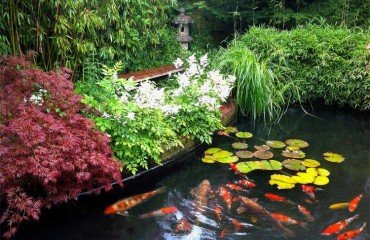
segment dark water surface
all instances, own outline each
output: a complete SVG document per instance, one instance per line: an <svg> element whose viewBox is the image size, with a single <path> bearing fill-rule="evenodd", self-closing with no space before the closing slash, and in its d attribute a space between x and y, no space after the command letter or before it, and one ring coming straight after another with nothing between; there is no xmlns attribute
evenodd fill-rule
<svg viewBox="0 0 370 240"><path fill-rule="evenodd" d="M83 197L77 203L67 204L45 212L38 223L25 224L14 239L55 240L76 239L80 240L157 239L220 239L219 234L224 229L229 229L225 239L284 239L284 235L261 220L253 223L247 214L238 215L235 210L239 203L236 202L230 211L223 209L223 221L217 221L212 208L217 203L223 207L226 207L217 196L210 200L209 208L200 219L198 226L193 224L192 232L185 234L177 234L173 231L180 218L185 217L194 224L196 212L190 191L204 179L208 179L215 190L221 186L241 178L230 171L228 165L202 163L200 159L205 148L201 149L180 163L155 175L127 183L123 190L118 189L101 196ZM320 119L304 114L301 109L290 109L278 124L271 125L253 124L245 118L239 118L237 126L240 130L252 132L255 137L247 141L250 150L256 145L264 144L260 139L283 140L290 138L298 138L309 142L310 146L304 150L306 157L319 160L324 168L331 172L329 184L323 187L324 191L315 193L319 201L313 205L305 202L306 196L297 185L293 190L278 190L267 183L271 172L253 172L248 175L258 186L247 193L232 192L233 196L245 195L251 198L258 198L258 203L270 211L286 214L295 219L303 220L302 216L295 208L288 205L269 201L264 196L265 192L277 193L305 206L311 211L315 220L304 228L300 226L288 226L296 235L295 239L335 239L335 237L326 237L319 235L328 225L359 213L361 217L352 223L346 230L360 227L365 220L369 226L370 206L369 196L370 190L364 192L366 180L370 186L370 135L369 116L358 113L334 109L322 109L311 112L322 119ZM167 186L167 192L156 196L131 210L131 217L115 216L104 216L103 211L106 206L124 197L152 190L162 186ZM177 214L159 218L139 220L135 216L169 205L175 206L180 210ZM329 210L328 206L334 203L348 201L363 192L364 196L355 213L351 213L347 210ZM328 151L336 152L343 155L346 159L343 163L337 164L324 161L321 154ZM219 147L231 151L232 138L216 137L212 147ZM230 220L234 218L245 223L246 227L238 231L234 230ZM369 239L368 228L356 239ZM279 150L273 150L275 159L282 160Z"/></svg>

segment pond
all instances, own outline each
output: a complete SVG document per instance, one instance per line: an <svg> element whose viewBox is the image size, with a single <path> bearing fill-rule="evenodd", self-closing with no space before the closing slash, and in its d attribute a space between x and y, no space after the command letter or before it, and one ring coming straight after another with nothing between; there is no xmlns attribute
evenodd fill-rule
<svg viewBox="0 0 370 240"><path fill-rule="evenodd" d="M235 208L241 204L234 202L231 210L227 210L223 201L217 195L213 198L210 193L209 207L201 215L196 209L191 189L197 187L203 180L208 179L213 190L242 178L229 168L229 164L206 164L200 161L205 148L201 147L194 154L185 157L177 164L145 178L132 181L126 184L124 190L116 189L110 193L99 196L82 197L77 203L71 203L43 212L40 222L24 224L14 239L56 240L75 239L102 239L106 240L133 239L219 239L222 231L226 229L224 239L283 239L286 235L256 216L251 216L246 213L238 214ZM252 132L254 137L246 140L251 150L254 145L263 145L262 139L285 140L289 138L303 139L311 145L304 150L307 157L319 160L322 166L331 172L329 185L322 186L323 191L315 192L318 201L310 204L304 200L308 198L299 186L289 190L280 190L268 184L270 172L256 171L249 173L248 177L256 183L256 187L249 190L240 192L230 190L233 197L244 196L251 198L258 198L257 203L269 211L285 214L300 221L305 220L294 205L274 202L263 196L268 192L283 196L295 203L307 206L315 220L304 225L285 226L296 234L293 239L335 239L335 237L321 236L321 232L332 223L348 218L359 212L360 217L349 225L346 230L358 228L365 222L369 225L370 164L369 143L370 135L369 116L360 113L329 108L322 108L311 111L316 117L305 114L300 108L290 108L279 123L270 125L254 124L246 118L239 117L236 125L239 130ZM155 196L129 211L130 216L113 215L107 216L103 214L104 208L122 198L156 189L163 186L167 188L166 192ZM353 214L346 209L338 210L328 210L329 205L340 202L347 202L361 193L365 194L356 210ZM137 216L167 206L176 206L179 212L158 218L138 219ZM232 151L231 143L235 140L222 136L216 136L212 146ZM323 160L322 154L329 151L339 153L347 159L341 163L333 163ZM175 233L175 227L183 216L193 225L189 233ZM218 203L222 209L222 219L218 220L213 210ZM245 224L237 231L231 223L232 218ZM276 148L273 152L276 160L284 160ZM367 229L355 239L368 239Z"/></svg>

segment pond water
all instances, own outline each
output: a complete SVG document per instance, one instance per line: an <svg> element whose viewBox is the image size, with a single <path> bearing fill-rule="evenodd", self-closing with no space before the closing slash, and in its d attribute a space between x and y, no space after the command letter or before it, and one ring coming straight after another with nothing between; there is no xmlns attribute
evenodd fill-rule
<svg viewBox="0 0 370 240"><path fill-rule="evenodd" d="M224 239L285 239L284 235L278 230L257 217L257 222L252 221L251 216L245 213L238 215L235 210L239 203L235 203L229 212L219 197L210 198L209 207L201 216L194 206L194 198L190 193L191 189L197 187L205 178L210 181L212 189L216 190L221 186L242 178L229 169L229 164L205 164L200 161L205 148L201 148L192 155L185 157L180 163L152 176L127 183L124 190L117 189L110 193L99 196L84 197L77 202L45 211L39 223L28 223L24 225L14 239L56 240L75 239L103 240L134 239L220 239L221 230L228 229ZM353 112L327 108L311 111L317 118L304 114L300 108L290 108L279 123L271 125L253 124L248 119L240 117L236 125L239 130L252 132L255 137L246 141L249 145L249 151L256 145L264 144L260 139L285 140L289 138L298 138L306 141L311 145L304 150L306 157L319 160L322 166L331 172L329 185L321 187L325 190L316 193L318 201L312 205L304 201L307 197L298 186L290 190L280 190L268 184L270 172L256 171L247 175L258 185L247 192L230 191L233 196L247 196L251 198L258 198L258 203L270 212L280 212L300 221L304 219L295 206L271 201L263 197L266 192L278 194L305 206L311 211L315 221L307 223L305 227L299 226L286 226L295 233L294 239L335 239L335 237L327 237L319 235L328 225L359 213L361 217L351 223L347 230L359 228L365 220L369 226L370 163L369 144L370 136L369 116ZM118 215L108 216L103 215L104 208L122 198L152 190L166 185L167 191L154 197L130 210L130 216L126 217ZM361 193L365 194L354 214L346 210L329 210L328 206L334 203L349 201ZM179 209L178 213L159 218L139 219L135 216L161 208L166 206L175 206ZM340 164L324 161L321 154L328 151L339 153L347 159ZM186 217L193 226L191 232L181 234L174 231L181 217ZM227 137L217 136L212 146L232 151L231 144L233 140ZM213 211L215 204L219 204L223 208L221 221L217 220ZM236 231L230 222L232 218L244 223L246 226ZM368 228L355 239L369 239ZM283 160L280 154L281 150L273 150L274 159Z"/></svg>

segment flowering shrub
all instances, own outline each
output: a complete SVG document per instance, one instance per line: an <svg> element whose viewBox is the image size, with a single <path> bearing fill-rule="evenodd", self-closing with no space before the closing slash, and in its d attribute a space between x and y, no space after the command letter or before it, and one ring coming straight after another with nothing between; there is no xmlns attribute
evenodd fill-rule
<svg viewBox="0 0 370 240"><path fill-rule="evenodd" d="M30 67L28 62L20 58L11 57L0 59L0 202L0 223L9 227L3 237L10 238L16 231L18 226L22 221L32 219L38 220L41 209L74 198L84 190L91 190L97 187L104 186L108 191L111 182L116 181L121 182L121 175L119 171L119 165L112 157L108 136L93 129L94 123L78 114L81 109L80 97L73 92L73 83L69 80L70 72L66 69L62 69L58 72L45 72Z"/></svg>
<svg viewBox="0 0 370 240"><path fill-rule="evenodd" d="M138 84L131 80L119 79L116 74L121 68L119 63L110 69L104 66L103 71L105 78L97 84L100 88L93 92L89 90L83 101L99 111L100 115L89 114L101 130L112 136L112 147L116 156L123 162L125 167L134 174L138 171L138 167L148 168L149 160L153 160L159 165L161 161L161 155L166 148L180 145L180 137L195 139L208 143L212 140L211 135L214 131L222 128L219 108L229 95L235 80L233 76L224 77L219 71L207 71L207 55L204 56L198 61L193 54L187 61L188 66L184 73L179 74L170 80L173 87L166 87L160 88L150 81L145 81ZM86 91L87 85L81 85L78 91L82 92ZM174 64L179 67L184 64L179 58Z"/></svg>

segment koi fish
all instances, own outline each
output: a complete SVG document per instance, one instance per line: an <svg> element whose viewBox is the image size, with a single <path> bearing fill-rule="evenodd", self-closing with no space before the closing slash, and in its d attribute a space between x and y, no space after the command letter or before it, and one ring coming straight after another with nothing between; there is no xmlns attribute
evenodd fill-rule
<svg viewBox="0 0 370 240"><path fill-rule="evenodd" d="M241 206L239 206L236 211L237 211L238 214L242 214L242 213L246 212L246 211L245 207Z"/></svg>
<svg viewBox="0 0 370 240"><path fill-rule="evenodd" d="M232 219L231 222L233 225L236 231L238 231L245 226L244 225L244 224L235 219Z"/></svg>
<svg viewBox="0 0 370 240"><path fill-rule="evenodd" d="M286 215L279 213L271 213L272 217L278 221L285 224L290 225L296 225L301 224L300 222Z"/></svg>
<svg viewBox="0 0 370 240"><path fill-rule="evenodd" d="M314 220L314 218L313 218L311 213L307 208L303 206L298 204L298 206L297 206L299 211L308 221L313 222Z"/></svg>
<svg viewBox="0 0 370 240"><path fill-rule="evenodd" d="M221 136L229 136L229 133L226 131L219 131L217 134Z"/></svg>
<svg viewBox="0 0 370 240"><path fill-rule="evenodd" d="M352 217L347 219L345 219L343 220L330 225L320 234L323 235L327 236L335 234L339 232L343 229L350 223L354 220L358 218L359 218L359 214L357 214Z"/></svg>
<svg viewBox="0 0 370 240"><path fill-rule="evenodd" d="M305 185L301 185L302 191L307 194L310 198L314 200L316 199L315 192L319 190L323 190L322 189L314 187L314 186Z"/></svg>
<svg viewBox="0 0 370 240"><path fill-rule="evenodd" d="M188 220L186 218L182 218L179 223L176 227L175 232L190 232L192 227Z"/></svg>
<svg viewBox="0 0 370 240"><path fill-rule="evenodd" d="M257 185L255 183L246 179L241 179L243 180L239 180L237 183L245 187L249 188L253 188Z"/></svg>
<svg viewBox="0 0 370 240"><path fill-rule="evenodd" d="M350 212L351 212L355 211L359 203L362 198L363 195L361 193L360 195L356 197L352 200L349 203L349 204L348 208Z"/></svg>
<svg viewBox="0 0 370 240"><path fill-rule="evenodd" d="M230 210L232 203L232 199L233 199L231 194L226 188L222 187L220 187L220 192L219 194L222 199L223 199L226 204L227 208Z"/></svg>
<svg viewBox="0 0 370 240"><path fill-rule="evenodd" d="M239 191L245 191L245 189L244 189L240 186L232 183L229 183L225 185L232 190Z"/></svg>
<svg viewBox="0 0 370 240"><path fill-rule="evenodd" d="M161 193L165 191L165 187L163 187L153 191L133 196L123 199L120 200L113 204L109 206L104 210L104 214L107 215L117 214L118 213L123 215L127 212L126 211L132 208L157 194Z"/></svg>
<svg viewBox="0 0 370 240"><path fill-rule="evenodd" d="M178 211L178 209L176 207L172 206L168 207L165 207L151 212L146 214L140 215L139 218L142 219L153 217L159 217L174 213Z"/></svg>
<svg viewBox="0 0 370 240"><path fill-rule="evenodd" d="M220 238L224 238L228 233L227 229L223 229L220 234L219 236Z"/></svg>
<svg viewBox="0 0 370 240"><path fill-rule="evenodd" d="M366 222L365 221L361 228L348 231L341 234L337 236L337 240L350 240L354 238L360 234L364 230L366 226Z"/></svg>
<svg viewBox="0 0 370 240"><path fill-rule="evenodd" d="M286 236L290 237L294 237L295 235L292 231L283 226L280 222L273 218L270 212L269 212L257 203L251 199L247 197L242 196L240 198L246 208L248 214L250 214L253 216L264 219L266 221L272 226L282 231Z"/></svg>
<svg viewBox="0 0 370 240"><path fill-rule="evenodd" d="M329 206L329 209L333 210L340 209L348 208L349 204L350 203L335 203L337 204L333 204Z"/></svg>
<svg viewBox="0 0 370 240"><path fill-rule="evenodd" d="M287 203L292 205L296 204L294 203L293 202L289 200L284 197L274 194L270 193L265 193L265 197L271 200L272 201L282 202Z"/></svg>
<svg viewBox="0 0 370 240"><path fill-rule="evenodd" d="M221 221L222 219L222 208L218 205L216 205L214 209L215 217L216 215L217 220Z"/></svg>
<svg viewBox="0 0 370 240"><path fill-rule="evenodd" d="M195 198L196 209L201 213L203 213L208 205L210 193L212 192L211 185L209 181L210 180L203 180L198 186L197 188L191 190L191 193Z"/></svg>

